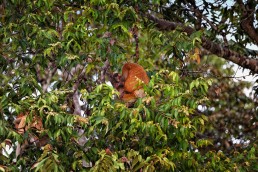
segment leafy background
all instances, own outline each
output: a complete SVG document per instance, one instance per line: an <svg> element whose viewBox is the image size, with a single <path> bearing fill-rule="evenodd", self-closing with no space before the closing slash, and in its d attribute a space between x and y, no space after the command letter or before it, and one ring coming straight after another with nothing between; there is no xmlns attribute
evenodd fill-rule
<svg viewBox="0 0 258 172"><path fill-rule="evenodd" d="M257 95L248 96L242 91L253 86L247 82L233 80L234 72L230 63L216 54L206 53L202 47L203 35L214 42L220 43L239 53L255 58L255 51L246 48L248 43L256 44L238 23L242 20L235 13L242 14L240 1L227 5L224 1L213 3L202 1L200 5L190 1L119 1L97 0L84 1L46 0L31 1L11 0L1 0L0 45L1 83L0 92L0 170L5 171L173 171L254 171L258 169L257 158ZM150 77L150 83L144 88L147 96L136 101L133 108L129 108L117 98L118 93L109 82L108 73L119 72L126 61L136 62L144 67ZM181 28L170 30L159 29L155 23L148 18L148 14L175 22L179 22L192 27L197 30L190 35ZM235 39L225 41L225 35L234 35ZM198 7L202 13L202 21L198 20ZM255 85L253 93L257 92ZM248 0L247 5L252 6ZM257 25L257 14L255 20Z"/></svg>

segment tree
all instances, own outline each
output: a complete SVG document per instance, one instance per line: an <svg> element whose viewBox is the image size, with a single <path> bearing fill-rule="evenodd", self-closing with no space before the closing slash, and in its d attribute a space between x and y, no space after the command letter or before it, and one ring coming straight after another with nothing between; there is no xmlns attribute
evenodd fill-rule
<svg viewBox="0 0 258 172"><path fill-rule="evenodd" d="M249 44L257 44L257 15L255 11L257 6L255 1L239 1L227 3L226 1L207 2L183 1L121 1L93 0L89 1L41 0L35 1L1 0L0 45L0 67L1 73L0 102L0 170L5 171L131 171L253 171L258 170L257 157L257 97L247 97L242 90L251 84L233 81L234 73L227 61L233 62L254 74L258 72L257 51L245 48ZM146 97L138 99L130 109L119 98L119 92L112 87L113 73L119 72L126 61L136 62L144 67L150 78L149 84L144 87ZM228 36L234 37L230 41Z"/></svg>

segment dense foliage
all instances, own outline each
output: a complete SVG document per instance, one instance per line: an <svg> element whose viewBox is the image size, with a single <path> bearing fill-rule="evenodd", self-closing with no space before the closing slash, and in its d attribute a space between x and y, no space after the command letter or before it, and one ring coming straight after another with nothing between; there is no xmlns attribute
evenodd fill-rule
<svg viewBox="0 0 258 172"><path fill-rule="evenodd" d="M234 72L225 59L256 72L252 65L255 60L255 50L246 49L247 43L256 44L256 39L237 24L242 18L236 17L235 13L241 14L242 1L228 3L221 1L211 3L204 1L198 5L193 1L170 1L161 0L151 1L123 0L119 1L97 0L83 1L47 0L27 1L19 0L0 0L0 77L0 171L167 171L258 171L257 135L258 120L257 98L245 96L243 89L250 87L249 83L232 80ZM144 87L147 96L139 99L130 109L118 97L118 91L113 88L109 81L111 72L119 72L126 61L136 62L145 68L150 78L150 83ZM222 42L234 52L232 58L216 54L204 44L209 39L215 43ZM157 18L162 18L179 23L177 28L162 27ZM236 61L236 57L241 58L247 57L248 64ZM248 1L246 7L258 8L256 4ZM235 35L235 40L225 41L227 35ZM185 26L194 28L189 33ZM257 15L252 13L256 22Z"/></svg>

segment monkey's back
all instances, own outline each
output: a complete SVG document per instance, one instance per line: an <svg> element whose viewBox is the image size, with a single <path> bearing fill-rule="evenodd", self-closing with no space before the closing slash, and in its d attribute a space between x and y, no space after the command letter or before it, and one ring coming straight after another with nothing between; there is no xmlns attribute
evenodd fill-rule
<svg viewBox="0 0 258 172"><path fill-rule="evenodd" d="M122 71L127 70L128 70L128 76L125 81L124 86L124 90L128 92L132 92L141 88L142 88L142 84L141 82L145 83L143 84L148 84L149 82L149 78L143 67L135 63L126 63L123 67Z"/></svg>

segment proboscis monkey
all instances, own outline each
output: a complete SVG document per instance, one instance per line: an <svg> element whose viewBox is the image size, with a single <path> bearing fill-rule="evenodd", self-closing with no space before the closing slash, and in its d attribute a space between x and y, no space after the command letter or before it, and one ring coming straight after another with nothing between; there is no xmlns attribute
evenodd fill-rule
<svg viewBox="0 0 258 172"><path fill-rule="evenodd" d="M120 84L118 88L118 92L119 91L121 95L120 96L121 99L126 102L131 103L135 102L137 98L141 98L145 96L143 88L143 84L148 84L149 82L149 78L146 72L143 67L138 64L129 62L125 64L124 65L122 69L122 75L120 79Z"/></svg>

